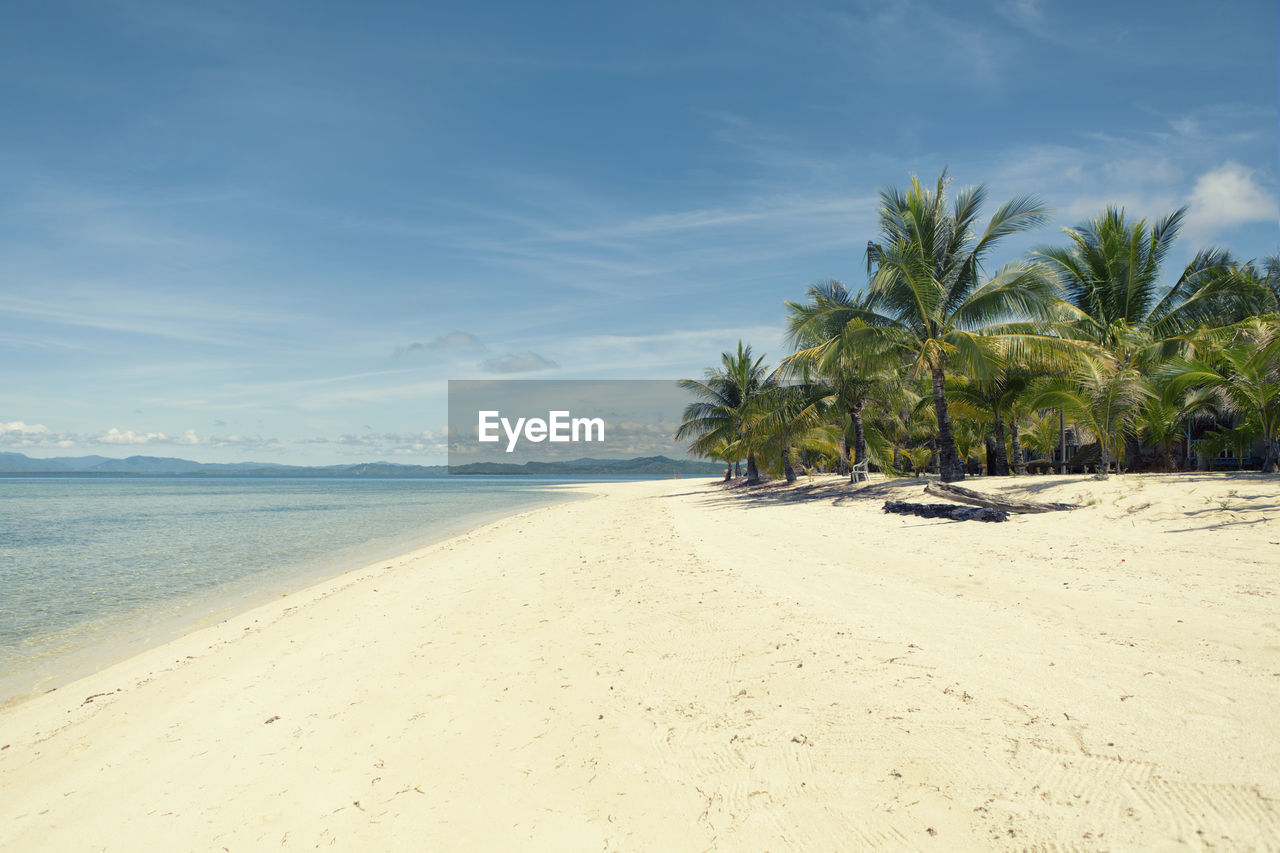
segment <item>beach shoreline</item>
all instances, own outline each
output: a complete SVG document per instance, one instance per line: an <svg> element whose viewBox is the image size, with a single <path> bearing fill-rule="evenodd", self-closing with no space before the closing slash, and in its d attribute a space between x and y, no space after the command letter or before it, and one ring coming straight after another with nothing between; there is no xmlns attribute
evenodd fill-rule
<svg viewBox="0 0 1280 853"><path fill-rule="evenodd" d="M395 558L378 561L171 641L46 694L0 709L0 845L7 849L130 848L143 838L172 847L531 847L565 849L815 849L839 846L952 849L1060 844L1122 848L1170 844L1263 848L1280 837L1280 729L1270 711L1280 693L1280 628L1274 616L1280 533L1274 476L1210 475L984 478L967 485L993 493L1082 504L1080 509L989 524L883 515L884 499L919 499L922 482L910 478L849 486L837 477L804 478L793 488L729 489L700 479L569 486L597 497L525 510Z"/></svg>
<svg viewBox="0 0 1280 853"><path fill-rule="evenodd" d="M26 701L186 635L240 615L255 608L373 564L412 553L524 509L518 506L493 508L429 522L425 527L367 541L357 546L345 545L334 549L321 558L296 559L291 565L270 567L219 588L196 592L187 600L168 602L130 614L127 621L117 619L88 631L67 632L75 641L48 654L21 661L0 677L0 709ZM571 495L545 496L542 506L573 499ZM541 485L537 490L555 493L556 484ZM43 637L36 644L48 644Z"/></svg>

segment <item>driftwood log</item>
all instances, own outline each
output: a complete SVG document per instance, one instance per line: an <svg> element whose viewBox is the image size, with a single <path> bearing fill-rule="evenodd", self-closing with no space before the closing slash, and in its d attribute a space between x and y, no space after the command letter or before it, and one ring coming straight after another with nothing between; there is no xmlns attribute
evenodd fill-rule
<svg viewBox="0 0 1280 853"><path fill-rule="evenodd" d="M957 521L967 521L972 520L988 522L1002 522L1008 520L1008 514L1003 510L981 507L958 506L953 504L920 504L902 501L886 501L882 510L887 513L914 515L927 518L945 518Z"/></svg>
<svg viewBox="0 0 1280 853"><path fill-rule="evenodd" d="M976 506L1000 510L1011 513L1038 513L1071 510L1078 508L1076 504L1052 503L1044 503L995 497L951 484L938 482L930 482L925 487L925 493L959 502Z"/></svg>

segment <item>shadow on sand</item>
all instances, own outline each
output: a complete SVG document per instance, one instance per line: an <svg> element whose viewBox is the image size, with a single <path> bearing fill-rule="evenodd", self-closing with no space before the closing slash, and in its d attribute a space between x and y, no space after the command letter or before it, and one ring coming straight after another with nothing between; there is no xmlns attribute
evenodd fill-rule
<svg viewBox="0 0 1280 853"><path fill-rule="evenodd" d="M893 479L850 484L846 479L835 480L830 478L818 481L807 481L804 477L791 487L781 481L768 481L750 486L739 480L729 483L717 482L711 492L701 490L670 493L658 497L662 499L689 496L701 497L708 506L727 505L755 507L801 502L828 502L838 505L863 501L897 499L922 492L927 479L905 477Z"/></svg>

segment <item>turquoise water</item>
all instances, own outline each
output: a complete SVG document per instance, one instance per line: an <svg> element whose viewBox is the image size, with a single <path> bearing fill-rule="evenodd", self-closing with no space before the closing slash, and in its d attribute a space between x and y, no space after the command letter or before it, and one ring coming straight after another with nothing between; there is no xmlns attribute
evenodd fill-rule
<svg viewBox="0 0 1280 853"><path fill-rule="evenodd" d="M277 595L415 548L491 518L564 499L541 481L477 478L375 480L124 478L0 478L0 700L49 688L116 659Z"/></svg>

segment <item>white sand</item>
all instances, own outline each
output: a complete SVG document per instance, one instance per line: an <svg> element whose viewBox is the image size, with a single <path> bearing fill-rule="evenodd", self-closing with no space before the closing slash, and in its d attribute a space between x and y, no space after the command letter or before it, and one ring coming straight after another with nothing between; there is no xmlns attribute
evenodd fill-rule
<svg viewBox="0 0 1280 853"><path fill-rule="evenodd" d="M1280 849L1280 478L1216 475L971 480L968 486L1047 500L1099 501L1076 512L1016 517L1003 525L882 515L886 496L924 500L919 481L734 491L692 481L589 486L603 497L531 511L319 586L166 645L0 714L0 850L484 849L606 850L1059 849Z"/></svg>

